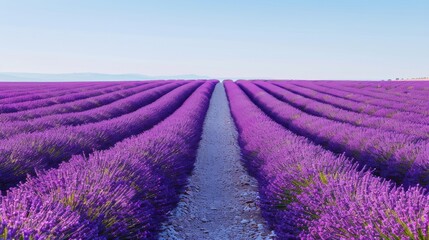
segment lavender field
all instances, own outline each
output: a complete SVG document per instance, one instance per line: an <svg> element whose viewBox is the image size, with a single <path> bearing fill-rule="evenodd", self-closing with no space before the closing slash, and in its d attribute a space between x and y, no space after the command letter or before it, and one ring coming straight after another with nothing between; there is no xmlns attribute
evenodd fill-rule
<svg viewBox="0 0 429 240"><path fill-rule="evenodd" d="M429 82L397 81L323 81L225 80L161 80L153 81L33 83L0 83L0 239L414 239L429 240Z"/></svg>

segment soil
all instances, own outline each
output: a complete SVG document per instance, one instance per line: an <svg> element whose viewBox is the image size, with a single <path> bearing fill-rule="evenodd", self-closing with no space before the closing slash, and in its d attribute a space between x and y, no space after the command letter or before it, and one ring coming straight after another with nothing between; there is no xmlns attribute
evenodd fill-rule
<svg viewBox="0 0 429 240"><path fill-rule="evenodd" d="M249 176L240 161L240 151L237 141L237 132L230 114L227 98L222 84L218 84L213 94L205 121L202 139L199 147L194 171L184 192L181 196L181 200L177 208L170 213L169 220L164 225L159 239L275 239L275 234L268 229L260 213L256 180Z"/></svg>

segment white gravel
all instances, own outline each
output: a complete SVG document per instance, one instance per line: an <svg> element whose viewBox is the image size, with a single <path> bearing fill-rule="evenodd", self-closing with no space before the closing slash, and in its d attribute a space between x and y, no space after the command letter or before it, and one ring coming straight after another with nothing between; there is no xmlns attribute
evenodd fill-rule
<svg viewBox="0 0 429 240"><path fill-rule="evenodd" d="M240 161L240 151L237 142L237 133L230 114L227 100L223 85L218 83L212 97L204 125L204 130L197 157L195 168L185 191L181 196L181 200L177 208L170 213L169 219L164 225L159 239L274 239L275 235L267 229L265 222L260 213L256 180L250 177L246 172Z"/></svg>

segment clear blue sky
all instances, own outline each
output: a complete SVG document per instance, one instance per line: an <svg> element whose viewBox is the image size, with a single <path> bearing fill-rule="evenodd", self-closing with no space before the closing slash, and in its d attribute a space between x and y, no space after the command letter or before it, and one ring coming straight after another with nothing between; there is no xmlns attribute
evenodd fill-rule
<svg viewBox="0 0 429 240"><path fill-rule="evenodd" d="M321 0L307 1L303 0L287 1L194 1L94 0L82 0L6 1L0 0L0 72L30 72L53 73L81 72L122 73L139 73L151 75L169 75L189 73L217 77L320 79L383 79L397 77L417 77L429 75L429 0Z"/></svg>

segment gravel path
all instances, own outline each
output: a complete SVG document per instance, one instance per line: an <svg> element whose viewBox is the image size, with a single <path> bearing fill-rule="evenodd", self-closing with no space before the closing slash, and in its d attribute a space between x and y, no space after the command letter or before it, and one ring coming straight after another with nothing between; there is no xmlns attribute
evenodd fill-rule
<svg viewBox="0 0 429 240"><path fill-rule="evenodd" d="M198 153L195 168L189 180L189 184L182 196L178 207L171 213L168 221L163 227L163 231L160 235L160 239L274 239L274 234L268 230L262 217L258 205L257 181L249 176L240 162L240 151L237 142L237 133L229 111L229 107L223 85L219 83L216 87L211 100L209 109L206 117L203 134Z"/></svg>

